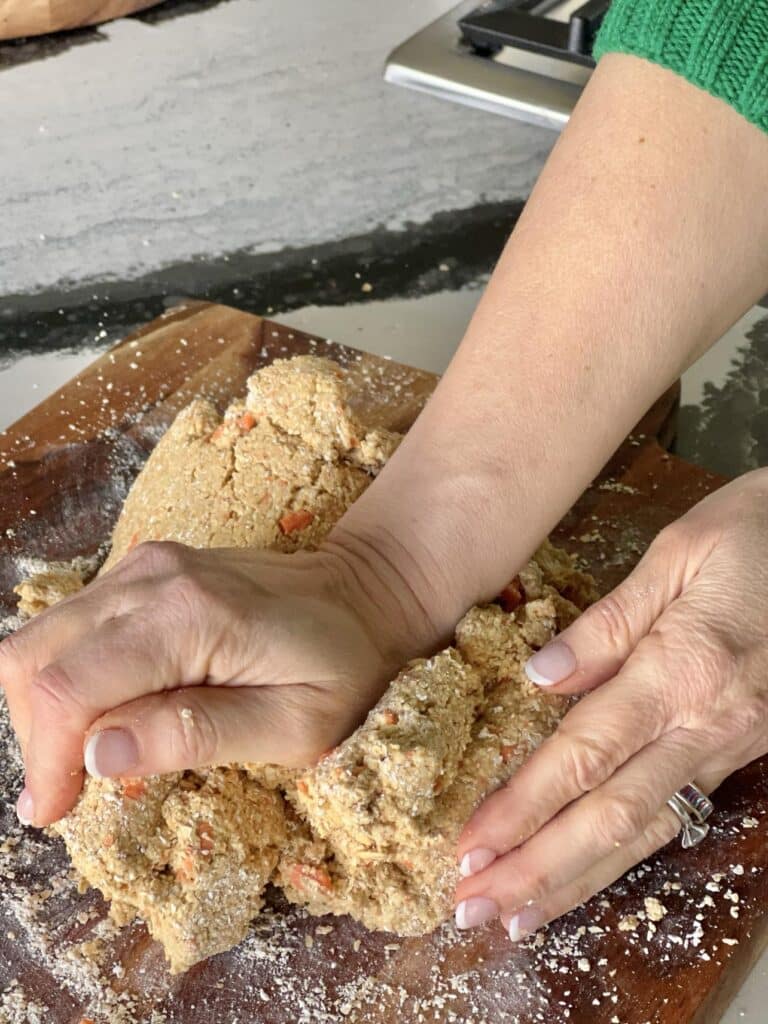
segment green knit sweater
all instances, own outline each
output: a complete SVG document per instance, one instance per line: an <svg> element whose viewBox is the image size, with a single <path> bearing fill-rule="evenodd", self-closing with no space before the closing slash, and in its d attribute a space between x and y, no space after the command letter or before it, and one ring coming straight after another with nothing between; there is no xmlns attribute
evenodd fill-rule
<svg viewBox="0 0 768 1024"><path fill-rule="evenodd" d="M697 86L726 101L751 122L768 132L768 0L613 0L596 41L595 52L596 59L608 52L619 52L639 56L670 69Z"/></svg>

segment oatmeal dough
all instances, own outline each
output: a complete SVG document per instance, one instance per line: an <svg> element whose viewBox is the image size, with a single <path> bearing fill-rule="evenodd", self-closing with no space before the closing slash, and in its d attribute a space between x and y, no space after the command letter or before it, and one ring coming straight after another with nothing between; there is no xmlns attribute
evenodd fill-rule
<svg viewBox="0 0 768 1024"><path fill-rule="evenodd" d="M103 569L108 570L135 545L145 540L173 540L196 547L251 547L289 552L318 546L349 505L360 495L397 445L400 436L379 430L367 431L352 414L346 402L344 372L333 362L309 356L274 363L250 377L246 402L233 401L222 420L211 403L199 398L182 411L154 450L130 492L114 532L112 549Z"/></svg>
<svg viewBox="0 0 768 1024"><path fill-rule="evenodd" d="M46 568L18 584L13 590L19 596L18 611L27 617L32 617L83 589L84 583L83 574L74 566L63 563L50 563Z"/></svg>
<svg viewBox="0 0 768 1024"><path fill-rule="evenodd" d="M509 778L537 744L554 730L568 702L529 684L522 669L526 660L595 597L591 579L575 570L569 556L546 544L494 604L472 609L458 625L454 647L406 666L359 729L313 768L302 772L268 765L225 766L141 780L88 780L73 812L56 826L81 877L112 901L112 914L119 922L141 915L177 972L239 942L260 907L268 880L315 913L350 914L370 927L410 935L427 933L449 915L456 876L455 844L464 822L485 795ZM344 371L324 359L302 357L273 364L250 378L246 401L234 401L222 418L208 401L197 400L181 412L148 460L126 500L103 572L144 539L170 539L197 546L247 546L291 552L316 546L384 464L400 437L361 425L347 407ZM80 586L64 572L52 580L39 576L18 588L26 611L36 613Z"/></svg>
<svg viewBox="0 0 768 1024"><path fill-rule="evenodd" d="M55 826L66 842L70 857L84 879L111 901L111 916L120 924L140 915L155 938L161 942L174 971L184 970L199 960L230 948L243 937L263 903L262 892L274 871L286 839L286 819L282 795L252 782L246 773L236 768L217 768L206 771L171 774L153 779L89 780L74 812Z"/></svg>
<svg viewBox="0 0 768 1024"><path fill-rule="evenodd" d="M277 880L291 900L307 904L312 913L349 913L370 928L417 936L432 930L451 914L453 891L458 880L455 846L464 824L483 797L508 779L542 740L552 733L568 706L568 699L547 693L529 682L522 668L531 654L578 614L578 609L547 584L540 584L540 597L528 602L523 590L519 607L509 612L494 604L472 609L457 626L456 645L429 659L415 661L399 675L357 732L315 767L301 775L288 797L317 839L312 845L304 834L291 833L288 853L281 858ZM529 578L541 579L541 566L534 560L527 569ZM290 844L297 844L297 853L291 857Z"/></svg>

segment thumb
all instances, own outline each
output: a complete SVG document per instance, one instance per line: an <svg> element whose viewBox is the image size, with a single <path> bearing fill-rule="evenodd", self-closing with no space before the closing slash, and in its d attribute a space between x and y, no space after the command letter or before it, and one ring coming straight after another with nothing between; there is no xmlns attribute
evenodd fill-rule
<svg viewBox="0 0 768 1024"><path fill-rule="evenodd" d="M561 694L576 694L592 689L611 678L620 670L639 642L650 630L668 605L678 597L698 567L690 564L690 546L682 542L682 529L678 525L659 534L633 572L617 587L590 607L558 636L531 657L525 667L528 678L537 685L554 689Z"/></svg>
<svg viewBox="0 0 768 1024"><path fill-rule="evenodd" d="M144 697L118 707L94 722L86 737L84 751L85 768L92 777L138 777L238 762L301 764L310 763L324 749L310 750L312 735L302 735L301 722L308 719L298 704L300 687L233 687L193 686Z"/></svg>

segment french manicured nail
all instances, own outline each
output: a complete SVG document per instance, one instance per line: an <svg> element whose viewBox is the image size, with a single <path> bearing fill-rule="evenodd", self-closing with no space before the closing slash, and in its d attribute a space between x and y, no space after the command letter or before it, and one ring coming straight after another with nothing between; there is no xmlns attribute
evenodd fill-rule
<svg viewBox="0 0 768 1024"><path fill-rule="evenodd" d="M495 852L489 849L483 848L477 848L466 853L462 858L459 867L461 876L466 878L483 871L495 861L497 856Z"/></svg>
<svg viewBox="0 0 768 1024"><path fill-rule="evenodd" d="M138 745L132 733L120 728L112 728L98 732L91 736L86 745L84 755L85 768L92 777L97 778L127 775L136 767L139 757Z"/></svg>
<svg viewBox="0 0 768 1024"><path fill-rule="evenodd" d="M512 942L519 942L534 932L545 923L541 913L536 907L526 907L510 919L508 930L509 937Z"/></svg>
<svg viewBox="0 0 768 1024"><path fill-rule="evenodd" d="M533 655L525 665L525 671L530 681L541 686L550 686L561 682L573 673L577 666L576 656L564 641L554 640Z"/></svg>
<svg viewBox="0 0 768 1024"><path fill-rule="evenodd" d="M18 798L16 806L16 811L19 822L25 826L31 825L34 817L34 807L32 795L29 790L25 787L21 792Z"/></svg>
<svg viewBox="0 0 768 1024"><path fill-rule="evenodd" d="M471 897L459 903L455 911L455 919L457 927L461 929L468 929L484 924L499 915L499 908L495 901L482 897Z"/></svg>

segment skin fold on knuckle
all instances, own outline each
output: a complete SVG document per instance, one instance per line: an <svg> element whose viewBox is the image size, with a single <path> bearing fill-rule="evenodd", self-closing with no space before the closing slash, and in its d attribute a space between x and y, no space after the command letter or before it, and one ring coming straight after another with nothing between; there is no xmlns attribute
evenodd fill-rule
<svg viewBox="0 0 768 1024"><path fill-rule="evenodd" d="M177 769L191 769L219 763L224 754L219 730L213 716L209 712L204 702L181 693L171 693L163 696L165 706L158 720L161 729L155 739L160 749L167 747L170 763Z"/></svg>
<svg viewBox="0 0 768 1024"><path fill-rule="evenodd" d="M700 522L696 522L689 514L674 521L662 529L656 536L651 544L645 557L657 567L661 578L668 580L672 588L672 596L681 591L687 581L696 573L716 542L716 536L713 531Z"/></svg>
<svg viewBox="0 0 768 1024"><path fill-rule="evenodd" d="M695 713L703 709L721 705L723 695L730 691L738 677L740 660L736 652L705 624L694 611L682 605L664 622L660 623L654 635L661 649L655 660L667 683L666 690L674 679L674 692L679 706Z"/></svg>
<svg viewBox="0 0 768 1024"><path fill-rule="evenodd" d="M643 831L649 816L645 801L638 794L622 793L610 793L602 796L596 800L591 816L592 820L591 831L597 848L606 852L632 843Z"/></svg>
<svg viewBox="0 0 768 1024"><path fill-rule="evenodd" d="M605 737L595 738L583 733L572 735L561 726L560 730L555 734L562 746L560 754L561 776L568 783L581 795L591 792L604 782L615 770L623 760L614 747L614 743Z"/></svg>
<svg viewBox="0 0 768 1024"><path fill-rule="evenodd" d="M633 632L632 609L627 606L628 582L625 586L604 596L584 613L578 623L581 628L585 628L599 639L601 648L606 648L614 655L628 653L632 645Z"/></svg>
<svg viewBox="0 0 768 1024"><path fill-rule="evenodd" d="M122 558L115 569L121 568L124 576L154 579L173 576L183 571L187 565L188 549L183 545L170 541L148 541L139 544Z"/></svg>
<svg viewBox="0 0 768 1024"><path fill-rule="evenodd" d="M76 717L82 717L86 710L73 679L64 667L54 662L45 667L34 676L29 687L29 699L33 718L50 723L55 721L66 722Z"/></svg>
<svg viewBox="0 0 768 1024"><path fill-rule="evenodd" d="M702 737L702 745L711 750L713 757L730 765L730 771L735 771L744 764L768 752L768 694L752 694L740 700L727 698L692 719L692 726Z"/></svg>

